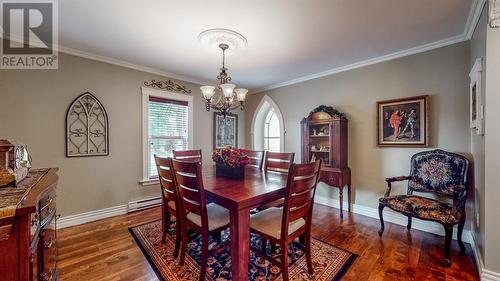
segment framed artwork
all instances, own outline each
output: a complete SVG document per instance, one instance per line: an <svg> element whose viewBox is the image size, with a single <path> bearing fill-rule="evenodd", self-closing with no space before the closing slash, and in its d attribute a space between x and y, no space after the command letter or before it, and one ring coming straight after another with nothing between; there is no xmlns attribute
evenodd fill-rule
<svg viewBox="0 0 500 281"><path fill-rule="evenodd" d="M470 128L475 129L476 135L484 135L484 107L482 93L482 58L478 58L475 62L471 71L469 75L470 79Z"/></svg>
<svg viewBox="0 0 500 281"><path fill-rule="evenodd" d="M224 117L221 113L215 112L214 115L214 148L221 148L229 146L234 147L238 147L238 115L234 114L228 114Z"/></svg>
<svg viewBox="0 0 500 281"><path fill-rule="evenodd" d="M109 130L108 117L105 109L101 102L93 95L89 92L85 92L74 100L68 108L66 116L66 157L101 156L109 155Z"/></svg>
<svg viewBox="0 0 500 281"><path fill-rule="evenodd" d="M377 142L378 146L428 146L428 95L420 96L399 99L389 100L377 102L377 121L378 127Z"/></svg>

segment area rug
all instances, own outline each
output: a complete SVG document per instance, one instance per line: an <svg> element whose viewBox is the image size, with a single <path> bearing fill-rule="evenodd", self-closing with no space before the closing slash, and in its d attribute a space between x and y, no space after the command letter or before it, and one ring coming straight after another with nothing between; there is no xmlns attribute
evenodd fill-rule
<svg viewBox="0 0 500 281"><path fill-rule="evenodd" d="M165 243L161 243L161 220L156 221L133 227L129 229L132 235L160 279L165 281L198 280L199 276L201 255L200 237L193 233L189 239L188 252L184 266L179 266L178 259L174 259L173 252L175 239L174 226L168 234ZM339 280L356 258L354 254L313 238L311 242L314 272L313 276L308 274L303 246L296 242L289 246L289 260L294 263L289 267L289 280L312 280L330 281ZM269 261L258 256L251 252L249 265L248 280L256 280L277 281L282 280L279 268L272 265ZM206 280L215 281L222 281L231 280L231 267L230 250L228 249L208 259ZM262 239L257 235L252 234L251 239L252 247L258 247ZM272 257L279 256L281 249L277 248L275 253L271 254L268 246L268 256ZM223 241L229 238L229 229L222 232ZM210 249L217 246L215 241L210 240L209 245Z"/></svg>

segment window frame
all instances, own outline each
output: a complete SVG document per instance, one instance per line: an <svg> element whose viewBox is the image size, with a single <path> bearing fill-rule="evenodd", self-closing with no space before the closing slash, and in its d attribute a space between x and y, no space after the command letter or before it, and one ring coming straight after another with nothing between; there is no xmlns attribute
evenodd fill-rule
<svg viewBox="0 0 500 281"><path fill-rule="evenodd" d="M271 107L264 118L264 135L263 133L264 141L264 150L269 151L269 143L271 139L278 139L280 142L280 150L276 152L281 152L281 128L278 116L276 112L273 107ZM278 123L279 129L278 136L276 137L271 137L270 134L269 128L271 123L271 119L272 119L275 118ZM266 148L267 145L267 150Z"/></svg>
<svg viewBox="0 0 500 281"><path fill-rule="evenodd" d="M193 126L194 118L193 105L194 101L193 96L174 92L149 88L145 87L141 87L142 99L142 153L143 157L142 162L142 180L139 181L143 185L151 185L159 183L159 179L153 179L149 178L150 162L149 135L149 103L150 97L154 97L179 101L183 101L188 103L188 149L193 149Z"/></svg>

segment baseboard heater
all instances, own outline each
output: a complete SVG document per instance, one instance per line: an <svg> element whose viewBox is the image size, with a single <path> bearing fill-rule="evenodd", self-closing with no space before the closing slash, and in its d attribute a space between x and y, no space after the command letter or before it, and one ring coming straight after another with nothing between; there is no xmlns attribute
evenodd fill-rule
<svg viewBox="0 0 500 281"><path fill-rule="evenodd" d="M158 206L162 204L162 200L160 196L156 196L158 197L153 197L139 200L131 201L128 204L128 212L133 212L150 208Z"/></svg>

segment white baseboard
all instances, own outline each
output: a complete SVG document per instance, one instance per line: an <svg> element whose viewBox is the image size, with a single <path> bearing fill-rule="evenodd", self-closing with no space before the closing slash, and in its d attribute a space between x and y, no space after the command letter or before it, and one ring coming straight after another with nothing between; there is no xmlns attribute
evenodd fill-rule
<svg viewBox="0 0 500 281"><path fill-rule="evenodd" d="M412 228L431 233L439 235L444 236L444 229L442 225L433 222L414 219L412 222ZM407 224L407 217L403 215L393 211L388 208L384 208L384 221L404 226L408 225ZM379 219L378 209L355 204L351 204L351 210L353 213L377 219ZM339 208L339 200L323 196L315 195L315 202L319 204L325 205L330 207ZM464 230L462 236L463 242L470 243L470 239L471 235L469 230ZM346 210L348 209L348 203L344 201L343 205L343 209ZM457 233L456 226L452 238L456 240L456 235Z"/></svg>
<svg viewBox="0 0 500 281"><path fill-rule="evenodd" d="M484 266L484 265L478 244L476 242L473 232L470 232L470 239L471 243L470 243L473 251L479 273L480 279L482 281L500 281L500 273L495 272L487 269Z"/></svg>
<svg viewBox="0 0 500 281"><path fill-rule="evenodd" d="M74 215L62 217L57 221L57 225L58 229L60 229L72 226L79 225L90 222L119 215L127 214L127 205L120 205L116 206L99 210L92 211Z"/></svg>

